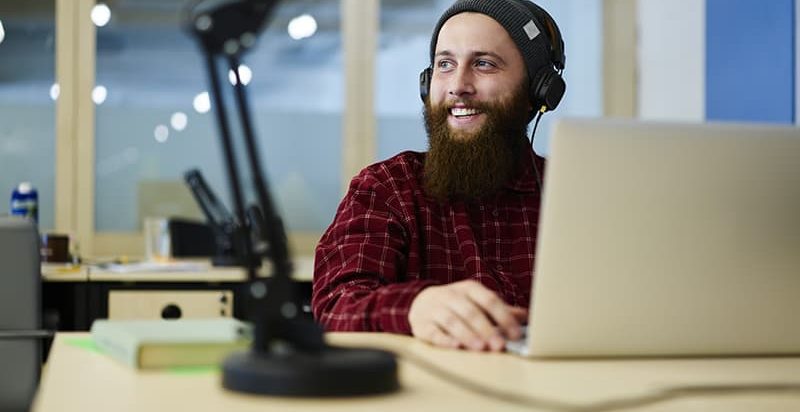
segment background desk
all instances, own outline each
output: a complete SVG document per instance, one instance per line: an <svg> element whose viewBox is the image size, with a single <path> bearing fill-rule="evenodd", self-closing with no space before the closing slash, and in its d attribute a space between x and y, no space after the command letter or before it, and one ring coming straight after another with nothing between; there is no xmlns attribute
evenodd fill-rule
<svg viewBox="0 0 800 412"><path fill-rule="evenodd" d="M248 276L242 268L213 267L205 261L201 261L202 270L190 271L170 271L127 273L118 273L93 266L68 268L51 265L42 267L43 282L44 324L46 328L73 331L87 331L95 319L113 317L159 318L170 304L181 311L181 317L234 316L244 318L244 286ZM302 257L295 260L295 271L294 278L300 298L309 302L313 275L313 257ZM263 273L270 273L269 267L265 265Z"/></svg>
<svg viewBox="0 0 800 412"><path fill-rule="evenodd" d="M325 399L294 399L254 396L228 392L221 388L219 371L180 373L173 371L137 371L78 344L87 340L88 334L58 333L34 403L33 411L85 412L90 411L283 411L421 411L432 410L477 411L558 410L526 407L482 396L446 381L411 362L400 359L402 389L394 394L365 398ZM800 383L800 358L749 358L644 360L532 361L505 354L472 353L434 348L409 337L385 334L328 334L330 342L347 346L360 345L378 347L401 352L437 366L472 382L488 386L494 390L580 405L587 405L619 398L637 397L675 386L737 384ZM789 393L756 393L719 396L706 395L681 398L629 409L625 411L800 411L800 392Z"/></svg>

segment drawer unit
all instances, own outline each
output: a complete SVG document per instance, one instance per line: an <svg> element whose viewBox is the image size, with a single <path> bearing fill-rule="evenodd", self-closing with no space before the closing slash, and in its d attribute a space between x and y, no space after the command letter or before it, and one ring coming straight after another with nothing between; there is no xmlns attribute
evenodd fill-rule
<svg viewBox="0 0 800 412"><path fill-rule="evenodd" d="M156 291L136 290L110 290L108 294L108 319L159 319L230 317L233 315L233 292L229 290L160 290Z"/></svg>

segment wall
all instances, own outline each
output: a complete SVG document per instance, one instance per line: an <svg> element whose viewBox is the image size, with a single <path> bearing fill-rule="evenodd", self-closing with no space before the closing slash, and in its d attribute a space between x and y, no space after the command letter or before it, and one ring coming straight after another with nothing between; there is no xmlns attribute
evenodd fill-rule
<svg viewBox="0 0 800 412"><path fill-rule="evenodd" d="M707 0L706 41L708 50L707 57L708 61L706 77L706 110L708 120L738 120L779 123L793 123L795 118L794 100L795 96L795 57L794 0L774 0L764 1L742 0Z"/></svg>
<svg viewBox="0 0 800 412"><path fill-rule="evenodd" d="M705 43L704 39L705 19L705 5L703 1L693 0L679 0L663 1L639 0L637 7L638 33L638 114L641 119L700 121L705 118Z"/></svg>
<svg viewBox="0 0 800 412"><path fill-rule="evenodd" d="M638 0L638 66L638 111L641 118L650 119L698 121L748 121L782 123L794 123L796 118L796 31L795 22L796 13L794 0L771 0L766 2L751 0L675 0L668 2Z"/></svg>

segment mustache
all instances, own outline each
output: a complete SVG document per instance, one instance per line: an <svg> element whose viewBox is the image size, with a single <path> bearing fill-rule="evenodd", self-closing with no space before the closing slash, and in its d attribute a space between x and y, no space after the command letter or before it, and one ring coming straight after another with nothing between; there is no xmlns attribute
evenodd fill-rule
<svg viewBox="0 0 800 412"><path fill-rule="evenodd" d="M496 104L474 100L468 99L459 99L455 100L450 100L433 107L442 108L448 110L460 106L465 106L470 108L474 108L482 111L486 111L496 106Z"/></svg>

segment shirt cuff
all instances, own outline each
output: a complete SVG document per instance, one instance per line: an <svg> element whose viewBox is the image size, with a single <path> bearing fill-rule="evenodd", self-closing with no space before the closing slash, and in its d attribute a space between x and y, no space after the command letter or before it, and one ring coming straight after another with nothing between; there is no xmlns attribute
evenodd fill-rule
<svg viewBox="0 0 800 412"><path fill-rule="evenodd" d="M416 297L424 288L438 284L437 282L430 280L418 280L386 285L379 289L379 298L376 306L378 322L380 330L386 332L411 335L411 328L408 317L410 307Z"/></svg>

